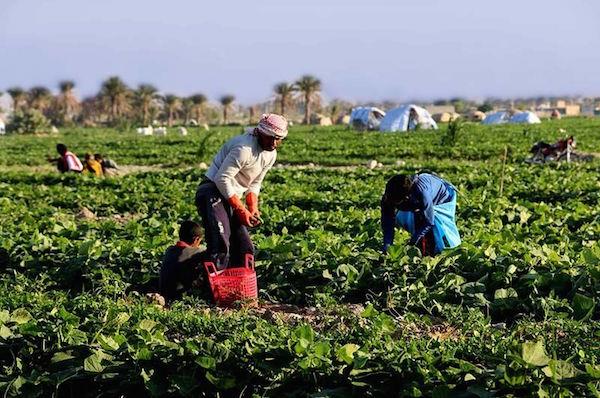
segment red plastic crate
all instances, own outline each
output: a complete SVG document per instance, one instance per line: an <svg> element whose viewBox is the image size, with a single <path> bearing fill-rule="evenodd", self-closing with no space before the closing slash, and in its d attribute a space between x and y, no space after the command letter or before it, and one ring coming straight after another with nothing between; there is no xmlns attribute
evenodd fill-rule
<svg viewBox="0 0 600 398"><path fill-rule="evenodd" d="M257 279L254 267L254 258L252 254L246 254L244 266L240 267L227 268L221 271L217 270L213 262L204 262L208 277L209 284L215 301L218 306L231 306L235 301L242 300L256 300L258 296Z"/></svg>

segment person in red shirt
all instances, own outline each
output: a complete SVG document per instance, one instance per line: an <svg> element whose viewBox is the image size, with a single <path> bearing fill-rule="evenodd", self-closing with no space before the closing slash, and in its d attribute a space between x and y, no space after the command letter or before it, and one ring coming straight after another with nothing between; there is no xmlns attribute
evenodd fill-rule
<svg viewBox="0 0 600 398"><path fill-rule="evenodd" d="M57 151L60 155L60 157L55 159L49 159L50 162L56 162L58 171L62 173L68 172L72 172L81 173L83 170L83 166L81 162L78 157L67 149L66 145L59 143L56 147Z"/></svg>
<svg viewBox="0 0 600 398"><path fill-rule="evenodd" d="M207 294L209 289L206 285L206 282L201 264L205 257L205 252L200 244L202 233L200 225L192 221L184 221L181 225L179 231L179 241L174 245L169 247L165 253L160 271L159 288L160 293L168 303L180 298L184 292L192 288L195 283L201 286L204 281L204 289Z"/></svg>

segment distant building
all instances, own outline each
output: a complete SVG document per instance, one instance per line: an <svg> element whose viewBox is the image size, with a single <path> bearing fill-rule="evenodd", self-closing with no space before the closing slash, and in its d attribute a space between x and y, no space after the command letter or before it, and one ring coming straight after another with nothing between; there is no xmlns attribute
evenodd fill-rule
<svg viewBox="0 0 600 398"><path fill-rule="evenodd" d="M550 107L557 108L566 108L569 104L566 100L560 99L559 99L551 102Z"/></svg>
<svg viewBox="0 0 600 398"><path fill-rule="evenodd" d="M581 105L571 103L568 101L559 99L548 102L540 104L535 110L537 115L540 117L551 117L553 111L558 111L561 116L577 116L581 115Z"/></svg>
<svg viewBox="0 0 600 398"><path fill-rule="evenodd" d="M581 114L587 116L600 116L600 103L587 103L589 104L584 104L582 107Z"/></svg>

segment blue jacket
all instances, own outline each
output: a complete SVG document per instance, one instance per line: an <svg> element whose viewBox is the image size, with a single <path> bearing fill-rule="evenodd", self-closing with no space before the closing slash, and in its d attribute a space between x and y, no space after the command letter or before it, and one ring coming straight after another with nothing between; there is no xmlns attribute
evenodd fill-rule
<svg viewBox="0 0 600 398"><path fill-rule="evenodd" d="M400 204L395 204L387 202L384 195L381 202L381 220L384 237L384 250L393 243L394 238L395 220L397 210L412 211L415 215L415 232L411 237L409 244L416 244L434 227L434 206L440 204L446 203L452 200L454 195L454 190L452 185L439 177L430 174L424 173L413 176L413 183L409 192L408 200Z"/></svg>

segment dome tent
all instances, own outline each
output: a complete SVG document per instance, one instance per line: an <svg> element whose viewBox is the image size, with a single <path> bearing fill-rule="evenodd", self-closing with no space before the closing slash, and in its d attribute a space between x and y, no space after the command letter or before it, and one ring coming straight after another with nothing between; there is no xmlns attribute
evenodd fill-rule
<svg viewBox="0 0 600 398"><path fill-rule="evenodd" d="M483 121L482 120L482 124L488 125L497 124L501 124L506 123L510 120L510 116L509 112L503 111L499 111L487 115Z"/></svg>
<svg viewBox="0 0 600 398"><path fill-rule="evenodd" d="M352 109L350 116L349 125L359 130L377 130L383 117L387 114L380 109L375 107L357 107Z"/></svg>
<svg viewBox="0 0 600 398"><path fill-rule="evenodd" d="M437 113L432 116L436 123L447 123L451 121L451 114L447 112L443 112L441 113Z"/></svg>
<svg viewBox="0 0 600 398"><path fill-rule="evenodd" d="M333 125L331 118L322 114L313 114L310 119L312 125L329 126Z"/></svg>
<svg viewBox="0 0 600 398"><path fill-rule="evenodd" d="M418 116L418 127L424 129L438 129L438 126L428 111L421 107L411 104L407 104L391 110L387 112L380 125L380 131L385 132L408 131L409 127L409 118L411 109L414 109Z"/></svg>
<svg viewBox="0 0 600 398"><path fill-rule="evenodd" d="M437 123L448 123L454 121L460 117L460 114L456 113L442 112L443 113L438 113L433 115L432 117L436 122Z"/></svg>
<svg viewBox="0 0 600 398"><path fill-rule="evenodd" d="M541 122L538 116L534 113L529 111L525 111L525 112L516 113L510 118L509 123L518 124L516 123L531 124L537 124L541 123Z"/></svg>
<svg viewBox="0 0 600 398"><path fill-rule="evenodd" d="M476 122L480 122L484 120L486 116L486 114L485 113L478 110L474 111L469 114L469 119L472 121Z"/></svg>

